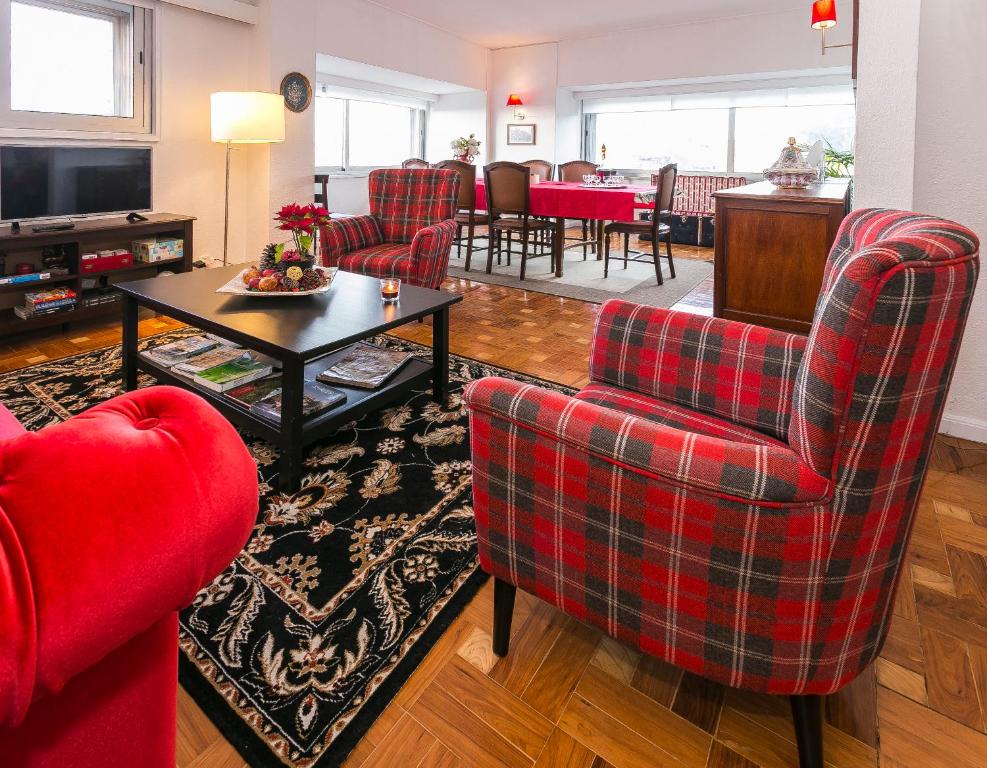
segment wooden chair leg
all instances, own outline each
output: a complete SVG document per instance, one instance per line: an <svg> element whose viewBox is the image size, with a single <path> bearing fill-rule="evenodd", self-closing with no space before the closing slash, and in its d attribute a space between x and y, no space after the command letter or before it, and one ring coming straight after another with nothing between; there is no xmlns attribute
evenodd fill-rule
<svg viewBox="0 0 987 768"><path fill-rule="evenodd" d="M669 262L670 274L670 278L675 278L675 270L673 260L671 245L671 236L670 231L666 234L666 241L665 239L667 257Z"/></svg>
<svg viewBox="0 0 987 768"><path fill-rule="evenodd" d="M582 222L582 236L583 244L582 242L583 260L587 260L588 246L588 221L584 219Z"/></svg>
<svg viewBox="0 0 987 768"><path fill-rule="evenodd" d="M494 582L493 650L498 657L505 657L509 651L510 635L516 592L516 586L495 577Z"/></svg>
<svg viewBox="0 0 987 768"><path fill-rule="evenodd" d="M472 252L473 252L475 229L475 222L473 217L471 214L467 231L467 246L465 266L465 271L470 271Z"/></svg>
<svg viewBox="0 0 987 768"><path fill-rule="evenodd" d="M660 260L660 244L656 234L652 239L652 250L658 286L663 284Z"/></svg>
<svg viewBox="0 0 987 768"><path fill-rule="evenodd" d="M521 243L522 247L520 273L519 277L522 282L525 279L526 265L528 254L530 234L526 223L522 228L521 237Z"/></svg>
<svg viewBox="0 0 987 768"><path fill-rule="evenodd" d="M628 264L629 248L629 233L624 233L623 254L624 265L624 269L627 269Z"/></svg>
<svg viewBox="0 0 987 768"><path fill-rule="evenodd" d="M488 229L488 247L487 256L486 273L490 274L492 270L494 256L496 251L499 263L500 254L499 251L499 231L490 226Z"/></svg>
<svg viewBox="0 0 987 768"><path fill-rule="evenodd" d="M604 235L604 278L608 277L610 254L610 248L611 246L609 232Z"/></svg>
<svg viewBox="0 0 987 768"><path fill-rule="evenodd" d="M822 697L818 695L791 695L790 700L793 714L795 733L799 757L799 768L823 768L822 705Z"/></svg>
<svg viewBox="0 0 987 768"><path fill-rule="evenodd" d="M462 254L462 238L463 228L462 224L457 223L456 239L457 245L457 258L461 258Z"/></svg>
<svg viewBox="0 0 987 768"><path fill-rule="evenodd" d="M512 230L507 230L506 235L507 242L506 251L506 262L507 266L511 266L512 239Z"/></svg>

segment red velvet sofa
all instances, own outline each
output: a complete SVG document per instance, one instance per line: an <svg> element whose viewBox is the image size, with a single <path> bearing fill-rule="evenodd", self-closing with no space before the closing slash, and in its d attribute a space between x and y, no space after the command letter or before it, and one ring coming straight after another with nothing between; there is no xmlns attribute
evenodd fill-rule
<svg viewBox="0 0 987 768"><path fill-rule="evenodd" d="M235 430L201 398L176 388L156 386L112 399L62 423L29 434L6 409L0 407L0 766L23 768L175 768L178 611L231 562L243 546L256 518L258 499L255 465Z"/></svg>

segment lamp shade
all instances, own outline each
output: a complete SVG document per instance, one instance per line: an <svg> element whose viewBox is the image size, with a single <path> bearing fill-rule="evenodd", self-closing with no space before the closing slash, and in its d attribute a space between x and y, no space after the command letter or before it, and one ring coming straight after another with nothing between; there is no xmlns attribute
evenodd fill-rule
<svg viewBox="0 0 987 768"><path fill-rule="evenodd" d="M507 100L506 106L523 106L523 103L519 95L515 93L510 93Z"/></svg>
<svg viewBox="0 0 987 768"><path fill-rule="evenodd" d="M812 19L811 24L812 28L819 30L835 27L837 22L836 17L836 9L835 0L815 0L812 9Z"/></svg>
<svg viewBox="0 0 987 768"><path fill-rule="evenodd" d="M283 97L279 94L260 92L219 92L211 94L211 132L212 140L218 142L245 143L271 143L284 141L285 135L284 104Z"/></svg>

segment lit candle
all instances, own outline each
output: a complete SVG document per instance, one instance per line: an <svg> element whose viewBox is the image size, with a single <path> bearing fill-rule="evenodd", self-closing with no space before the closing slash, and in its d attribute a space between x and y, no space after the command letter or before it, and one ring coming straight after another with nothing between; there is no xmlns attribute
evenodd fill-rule
<svg viewBox="0 0 987 768"><path fill-rule="evenodd" d="M382 278L380 282L381 288L381 296L384 303L394 303L398 301L400 288L400 280L397 278Z"/></svg>

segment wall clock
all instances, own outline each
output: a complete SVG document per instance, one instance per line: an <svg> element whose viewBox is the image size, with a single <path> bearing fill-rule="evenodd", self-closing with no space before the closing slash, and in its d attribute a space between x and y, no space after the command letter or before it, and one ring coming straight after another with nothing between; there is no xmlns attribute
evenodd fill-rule
<svg viewBox="0 0 987 768"><path fill-rule="evenodd" d="M293 112L299 113L305 111L312 101L313 93L310 81L304 74L297 72L291 72L283 78L280 87L280 91L284 99L286 107Z"/></svg>

